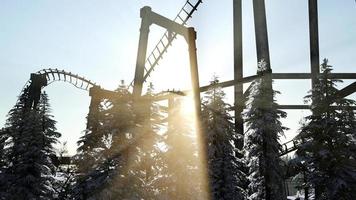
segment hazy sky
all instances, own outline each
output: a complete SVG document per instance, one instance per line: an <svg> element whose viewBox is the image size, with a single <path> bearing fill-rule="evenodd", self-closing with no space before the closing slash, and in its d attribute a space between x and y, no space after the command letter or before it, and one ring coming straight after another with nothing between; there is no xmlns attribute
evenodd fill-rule
<svg viewBox="0 0 356 200"><path fill-rule="evenodd" d="M32 72L45 68L55 68L62 69L85 76L107 89L116 89L121 79L129 83L133 78L138 42L140 22L139 9L146 5L151 6L154 11L173 19L186 0L144 0L128 1L120 0L112 1L76 0L49 1L39 0L26 1L14 0L0 0L0 93L0 126L5 123L7 113L15 103L20 91ZM274 72L308 72L310 67L309 62L308 15L307 0L266 0L268 30L272 67ZM232 9L232 0L204 0L188 25L195 27L197 34L198 61L201 85L207 85L214 73L218 75L221 81L233 79ZM356 72L355 60L356 48L356 4L354 0L319 0L320 57L328 57L336 72ZM75 144L85 127L85 121L90 99L87 92L75 88L67 83L57 82L45 88L49 96L55 118L58 122L57 127L63 135L60 141L68 141L71 153L75 151ZM187 45L181 37L172 46L150 80L155 84L157 91L175 88L182 89L189 87L189 73ZM244 76L255 74L256 69L256 60L252 6L252 1L243 1ZM279 104L301 104L310 86L309 80L297 81L275 81L275 88L283 93L277 97ZM287 119L282 121L292 129L287 132L287 139L293 137L299 126L298 121L309 111L290 111ZM153 25L150 31L149 47L156 43L164 30ZM231 98L231 88L226 91Z"/></svg>

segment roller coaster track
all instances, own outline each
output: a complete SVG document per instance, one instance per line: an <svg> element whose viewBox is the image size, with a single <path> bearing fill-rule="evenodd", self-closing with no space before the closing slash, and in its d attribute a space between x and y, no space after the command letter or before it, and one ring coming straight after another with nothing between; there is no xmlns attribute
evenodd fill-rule
<svg viewBox="0 0 356 200"><path fill-rule="evenodd" d="M34 73L33 74L45 76L47 81L47 85L57 81L62 81L67 82L71 84L77 88L84 90L89 90L91 87L96 86L100 86L95 83L84 77L77 74L73 74L69 72L62 70L54 69L48 68L50 69L43 69ZM22 93L26 87L31 85L31 79L29 79L24 86L22 90Z"/></svg>
<svg viewBox="0 0 356 200"><path fill-rule="evenodd" d="M38 102L41 91L42 88L54 82L59 81L67 82L71 84L77 88L88 91L92 87L96 86L100 88L100 86L84 77L63 70L53 69L43 69L35 73L31 73L31 77L25 84L22 89L17 102L18 102L21 95L27 92L29 95L29 106L32 107L32 103L35 107Z"/></svg>
<svg viewBox="0 0 356 200"><path fill-rule="evenodd" d="M46 84L42 86L44 87L54 82L59 81L67 82L71 84L77 88L88 91L90 88L95 86L100 88L100 86L86 78L77 74L73 74L73 73L62 70L54 69L43 69L35 73L31 74L31 79L28 80L22 89L21 94L32 84L32 76L35 75L44 77L46 80ZM294 139L282 144L282 150L280 153L281 156L285 155L296 150L302 142L301 140ZM172 95L172 94L180 96L186 95L190 91L168 91L170 90L158 93L154 95L157 100L161 100L166 99ZM348 95L356 91L355 85L356 86L355 82L340 91L340 96L343 97ZM224 82L218 84L219 87L227 87L231 85L237 84L237 81L227 81L226 83ZM252 76L244 79L247 79L241 83L253 81L258 76ZM208 86L204 86L199 89L203 92L212 86ZM248 92L243 95L246 96Z"/></svg>
<svg viewBox="0 0 356 200"><path fill-rule="evenodd" d="M145 67L145 72L143 80L146 81L146 80L154 70L155 68L159 63L159 62L163 57L164 53L166 53L168 49L168 47L172 45L173 40L177 37L177 33L171 33L167 31L166 31L153 49L152 51L147 58L145 62L148 68ZM186 25L188 20L192 17L193 13L197 10L198 6L202 3L202 0L195 0L193 4L193 0L187 0L186 2L176 16L173 21L178 23L182 25ZM132 81L128 87L130 87L129 88L133 86L134 80L132 80Z"/></svg>
<svg viewBox="0 0 356 200"><path fill-rule="evenodd" d="M71 84L80 89L89 91L88 90L92 87L95 86L100 87L100 86L90 80L78 75L79 74L72 74L71 72L67 72L63 70L53 69L43 69L36 73L47 75L46 76L48 83L47 82L48 85L56 81L62 81L67 82Z"/></svg>
<svg viewBox="0 0 356 200"><path fill-rule="evenodd" d="M302 143L302 141L298 139L294 139L292 140L291 140L282 144L280 145L282 145L282 149L280 153L280 156L283 156L294 151L298 149L298 148Z"/></svg>

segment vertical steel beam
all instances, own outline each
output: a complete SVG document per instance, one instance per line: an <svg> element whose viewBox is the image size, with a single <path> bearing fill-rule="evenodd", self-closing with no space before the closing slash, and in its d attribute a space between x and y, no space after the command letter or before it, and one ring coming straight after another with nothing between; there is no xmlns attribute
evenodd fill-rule
<svg viewBox="0 0 356 200"><path fill-rule="evenodd" d="M242 34L242 4L241 0L233 0L233 30L234 52L234 80L238 81L242 81L243 77L243 57ZM243 92L243 84L239 84L234 86L234 103L235 109L234 107L235 117L235 129L236 133L240 134L244 134L244 128L242 116L242 112L244 107ZM235 141L235 143L240 150L243 145L243 139L240 139L240 141Z"/></svg>
<svg viewBox="0 0 356 200"><path fill-rule="evenodd" d="M257 56L257 61L260 62L262 61L266 62L267 71L262 72L264 76L261 78L265 79L265 86L263 83L262 87L266 87L263 89L271 91L271 94L268 94L268 98L266 104L261 106L268 106L272 105L273 98L272 87L272 82L270 58L269 52L268 37L265 6L265 0L253 0L254 19L255 29L256 44ZM261 173L264 174L265 184L265 196L266 200L270 200L272 196L272 189L270 185L271 178L270 174L268 170L270 166L270 164L266 157L269 153L269 149L266 140L266 133L262 133L263 143L263 148L264 166L261 170Z"/></svg>
<svg viewBox="0 0 356 200"><path fill-rule="evenodd" d="M199 80L198 65L197 61L196 44L196 33L194 29L194 28L189 27L191 28L188 28L188 36L187 40L189 47L190 71L191 69L191 79L193 95L194 100L195 110L197 116L197 120L200 120L201 112L201 108L200 91Z"/></svg>
<svg viewBox="0 0 356 200"><path fill-rule="evenodd" d="M190 69L191 73L191 79L195 111L195 125L197 137L200 145L199 150L200 158L202 162L203 166L207 166L209 169L209 165L207 161L207 142L205 130L202 125L201 104L200 93L199 78L197 58L196 37L196 32L191 26L188 30L188 34L186 38L189 48ZM203 182L203 187L208 189L207 194L210 194L210 188L206 182ZM202 176L208 178L207 170L202 170ZM206 198L209 199L211 198Z"/></svg>
<svg viewBox="0 0 356 200"><path fill-rule="evenodd" d="M257 57L259 63L262 59L263 60L267 63L267 68L271 70L270 63L269 46L268 41L267 24L266 20L265 1L263 0L253 0L254 19L256 43Z"/></svg>
<svg viewBox="0 0 356 200"><path fill-rule="evenodd" d="M134 98L137 99L141 96L143 86L144 76L145 64L147 49L148 41L149 27L151 23L149 17L150 12L151 14L151 8L146 6L140 10L141 23L138 50L136 64L134 83L133 94Z"/></svg>
<svg viewBox="0 0 356 200"><path fill-rule="evenodd" d="M91 129L97 131L99 124L98 120L99 114L99 107L101 100L100 91L100 87L96 86L93 86L93 87L89 89L89 94L91 98L89 109L88 117L87 122L87 129Z"/></svg>
<svg viewBox="0 0 356 200"><path fill-rule="evenodd" d="M312 92L317 82L319 71L320 60L319 55L319 47L318 26L318 13L317 0L308 0L309 22L309 29L310 47L311 77L311 82ZM310 188L306 187L304 188L305 192L305 200L309 199L309 189ZM315 188L315 193L317 199L318 197L318 188ZM313 98L313 92L312 94L312 100Z"/></svg>
<svg viewBox="0 0 356 200"><path fill-rule="evenodd" d="M319 58L319 47L318 26L318 15L317 0L308 0L309 18L309 27L310 47L310 54L311 70L312 88L314 88L319 72L319 67L320 63Z"/></svg>

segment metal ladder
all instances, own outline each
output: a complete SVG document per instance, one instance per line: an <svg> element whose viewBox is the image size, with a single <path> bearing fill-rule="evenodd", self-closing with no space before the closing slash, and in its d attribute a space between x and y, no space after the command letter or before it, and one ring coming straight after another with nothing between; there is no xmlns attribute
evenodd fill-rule
<svg viewBox="0 0 356 200"><path fill-rule="evenodd" d="M159 61L163 58L163 54L167 52L168 47L172 45L173 40L177 37L177 33L171 33L167 31L166 31L153 49L151 53L149 55L146 60L145 72L143 80L144 80L144 83L149 76L150 78L150 74L158 64ZM182 25L186 25L187 21L192 17L193 13L197 10L198 6L202 3L202 0L195 0L194 4L192 0L187 0L186 2L176 16L173 21L174 21ZM133 80L128 87L130 87L129 88L133 86L134 80Z"/></svg>

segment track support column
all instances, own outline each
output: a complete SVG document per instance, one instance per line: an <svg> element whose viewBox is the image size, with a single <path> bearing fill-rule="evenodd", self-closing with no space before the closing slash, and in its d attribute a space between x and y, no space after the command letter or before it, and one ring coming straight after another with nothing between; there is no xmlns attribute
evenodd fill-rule
<svg viewBox="0 0 356 200"><path fill-rule="evenodd" d="M143 81L145 66L146 57L148 41L149 27L151 24L149 17L149 15L152 11L151 8L146 6L142 8L140 12L141 22L140 34L139 41L136 65L134 82L133 95L135 99L137 99L141 96L143 85Z"/></svg>
<svg viewBox="0 0 356 200"><path fill-rule="evenodd" d="M320 61L319 56L319 47L318 26L318 15L317 0L308 0L309 18L309 26L310 46L310 55L311 69L312 89L313 89L316 83L317 77L318 79Z"/></svg>
<svg viewBox="0 0 356 200"><path fill-rule="evenodd" d="M259 62L263 60L267 63L267 69L271 69L270 61L269 48L268 40L267 25L266 19L265 2L264 0L253 0L254 19L255 29L256 44L257 56L257 61Z"/></svg>
<svg viewBox="0 0 356 200"><path fill-rule="evenodd" d="M234 57L234 80L239 81L243 80L243 57L242 34L242 4L241 0L233 0L233 25ZM244 107L243 90L243 84L238 84L234 86L234 101L235 123L235 130L237 134L244 135L244 127L243 123L242 112ZM243 138L237 138L237 141L235 141L237 148L242 149L243 145Z"/></svg>
<svg viewBox="0 0 356 200"><path fill-rule="evenodd" d="M317 0L308 0L309 22L309 27L310 49L310 53L311 81L312 95L312 99L314 99L313 94L313 89L314 89L317 82L319 71L320 60L319 55L319 47L318 26L318 13ZM309 189L310 188L306 187L304 188L305 192L305 199L308 200L309 198ZM317 199L319 194L319 192L318 194L319 188L315 187L315 195Z"/></svg>
<svg viewBox="0 0 356 200"><path fill-rule="evenodd" d="M196 45L196 33L194 29L194 28L189 27L191 28L188 28L188 37L189 53L190 65L191 75L191 79L193 95L194 100L195 110L197 116L197 120L200 120L201 114L201 105L200 94L199 77L197 60Z"/></svg>
<svg viewBox="0 0 356 200"><path fill-rule="evenodd" d="M269 50L268 37L266 17L265 0L253 0L254 19L255 31L256 42L257 58L258 63L261 62L265 62L267 70L260 72L262 76L261 78L265 80L264 90L268 90L272 92L268 96L267 102L263 106L267 105L269 106L273 103L272 82L272 72L271 68ZM269 150L268 145L266 141L266 133L262 133L263 142L263 146L264 168L262 168L261 172L264 176L265 182L265 194L266 192L265 199L270 200L272 196L272 189L269 184L270 184L271 178L270 174L268 171L270 164L266 159L268 154L269 154ZM263 63L260 64L263 65Z"/></svg>
<svg viewBox="0 0 356 200"><path fill-rule="evenodd" d="M100 93L100 89L98 86L94 86L89 90L89 94L91 98L89 109L88 120L87 125L87 129L91 129L97 131L99 124L98 120L99 114L99 107L101 100Z"/></svg>
<svg viewBox="0 0 356 200"><path fill-rule="evenodd" d="M194 101L195 113L195 126L196 130L197 138L200 144L198 148L199 148L199 152L202 166L208 166L207 157L207 143L205 129L202 125L201 104L200 90L199 81L199 76L197 58L196 37L196 33L193 27L189 27L187 35L185 37L187 42L189 46L190 72L191 70L191 81ZM210 197L210 188L207 183L208 182L203 182L203 187L208 189L207 193ZM209 181L207 169L202 171L202 176L208 179Z"/></svg>

